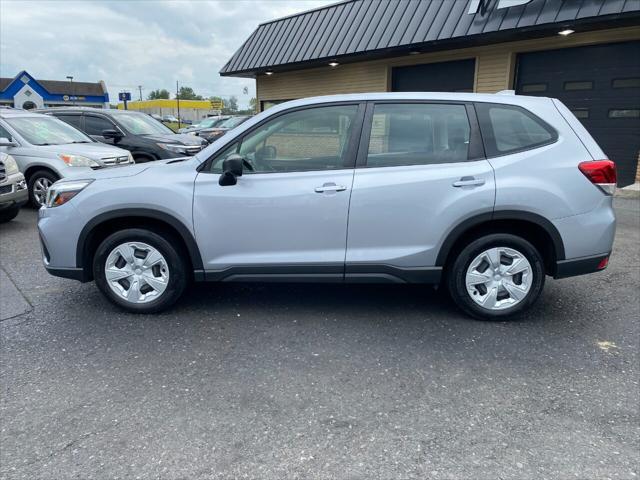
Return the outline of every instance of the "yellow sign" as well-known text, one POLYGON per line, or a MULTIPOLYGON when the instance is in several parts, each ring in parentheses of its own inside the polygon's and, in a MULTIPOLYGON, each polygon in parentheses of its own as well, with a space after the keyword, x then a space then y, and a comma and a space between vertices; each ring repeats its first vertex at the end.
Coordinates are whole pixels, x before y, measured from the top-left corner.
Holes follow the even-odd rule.
POLYGON ((220 110, 224 108, 224 104, 223 101, 213 101, 213 100, 209 103, 211 103, 211 108, 215 110, 220 110))

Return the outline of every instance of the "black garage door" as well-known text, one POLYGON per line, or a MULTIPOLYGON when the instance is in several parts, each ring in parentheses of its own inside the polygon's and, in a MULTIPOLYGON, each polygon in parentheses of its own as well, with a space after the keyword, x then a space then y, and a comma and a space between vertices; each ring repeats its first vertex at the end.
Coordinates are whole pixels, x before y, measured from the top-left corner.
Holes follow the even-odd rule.
POLYGON ((402 92, 415 92, 419 91, 438 92, 473 92, 475 71, 475 58, 466 60, 434 63, 402 67, 394 67, 392 71, 392 90, 402 92))
POLYGON ((546 96, 560 99, 580 119, 608 156, 617 163, 619 186, 625 186, 634 182, 640 146, 640 41, 601 45, 519 54, 516 81, 516 90, 518 94, 546 96))

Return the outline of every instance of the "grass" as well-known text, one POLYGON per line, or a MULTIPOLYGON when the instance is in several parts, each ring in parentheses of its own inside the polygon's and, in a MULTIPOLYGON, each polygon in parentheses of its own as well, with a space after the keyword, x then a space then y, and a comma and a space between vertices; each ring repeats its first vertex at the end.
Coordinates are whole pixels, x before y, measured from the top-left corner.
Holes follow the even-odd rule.
MULTIPOLYGON (((166 126, 176 132, 178 131, 178 123, 165 123, 163 122, 165 126, 166 126)), ((186 124, 182 123, 180 124, 180 128, 183 128, 187 126, 186 124)))

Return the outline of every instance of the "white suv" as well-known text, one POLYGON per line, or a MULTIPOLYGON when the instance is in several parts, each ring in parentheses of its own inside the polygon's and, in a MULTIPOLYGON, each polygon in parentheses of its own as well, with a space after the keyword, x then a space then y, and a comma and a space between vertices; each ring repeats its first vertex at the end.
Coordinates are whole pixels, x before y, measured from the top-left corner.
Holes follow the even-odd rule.
POLYGON ((244 123, 193 157, 93 173, 80 180, 58 182, 52 187, 38 224, 43 245, 44 262, 50 273, 83 281, 93 280, 111 301, 133 312, 155 312, 170 306, 182 294, 189 280, 220 281, 444 283, 461 309, 477 318, 497 318, 515 314, 530 306, 540 296, 546 275, 558 278, 598 271, 606 268, 614 239, 615 221, 611 197, 616 181, 615 167, 568 109, 555 99, 506 95, 391 93, 346 95, 305 99, 278 105, 244 123))

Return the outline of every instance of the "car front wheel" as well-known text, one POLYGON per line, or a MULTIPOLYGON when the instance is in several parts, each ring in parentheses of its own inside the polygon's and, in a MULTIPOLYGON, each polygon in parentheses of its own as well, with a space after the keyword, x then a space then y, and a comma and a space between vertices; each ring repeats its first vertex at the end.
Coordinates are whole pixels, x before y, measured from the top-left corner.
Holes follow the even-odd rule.
POLYGON ((46 194, 49 187, 58 180, 58 176, 47 170, 39 170, 30 175, 28 182, 29 199, 32 207, 39 208, 45 204, 46 200, 46 194))
POLYGON ((519 236, 508 234, 491 234, 475 240, 461 250, 450 267, 447 278, 450 294, 461 309, 475 318, 484 319, 500 319, 517 314, 527 309, 536 301, 543 289, 545 277, 544 263, 540 254, 533 245, 519 236))
POLYGON ((94 257, 93 270, 97 286, 109 300, 128 311, 136 313, 152 313, 161 311, 171 306, 183 294, 187 281, 187 274, 185 265, 178 252, 174 247, 175 241, 158 233, 143 229, 127 229, 115 233, 106 238, 99 246, 94 257))

